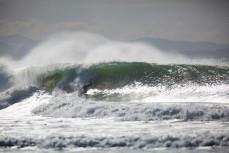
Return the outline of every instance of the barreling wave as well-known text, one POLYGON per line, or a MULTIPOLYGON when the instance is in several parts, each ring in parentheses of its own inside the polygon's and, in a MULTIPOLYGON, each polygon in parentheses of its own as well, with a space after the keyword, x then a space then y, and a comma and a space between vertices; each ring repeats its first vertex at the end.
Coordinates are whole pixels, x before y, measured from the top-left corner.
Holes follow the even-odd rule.
POLYGON ((154 86, 162 85, 167 87, 175 85, 184 85, 188 83, 203 85, 229 84, 229 67, 215 66, 193 65, 163 65, 144 63, 134 62, 130 63, 122 62, 112 62, 110 63, 105 63, 95 64, 90 66, 76 65, 68 65, 48 72, 40 76, 38 80, 40 86, 46 90, 51 91, 57 87, 69 91, 74 91, 73 83, 80 83, 83 85, 88 83, 92 83, 92 88, 99 89, 113 89, 135 84, 137 82, 141 84, 141 85, 154 86))
POLYGON ((110 101, 138 101, 152 97, 154 97, 145 101, 169 102, 174 101, 178 102, 182 101, 193 102, 191 101, 200 102, 204 101, 211 102, 223 102, 228 101, 229 95, 229 67, 227 66, 186 65, 182 64, 178 65, 163 65, 138 62, 111 62, 109 63, 102 63, 90 65, 62 64, 48 65, 49 66, 37 67, 33 66, 22 70, 16 75, 6 73, 5 71, 2 71, 2 75, 5 79, 0 96, 0 109, 7 107, 12 104, 19 102, 35 93, 37 90, 44 90, 51 93, 52 92, 60 89, 65 92, 69 93, 76 92, 80 95, 87 95, 87 97, 95 100, 110 101), (13 87, 9 88, 13 83, 15 83, 13 87), (5 86, 10 84, 10 86, 5 86))

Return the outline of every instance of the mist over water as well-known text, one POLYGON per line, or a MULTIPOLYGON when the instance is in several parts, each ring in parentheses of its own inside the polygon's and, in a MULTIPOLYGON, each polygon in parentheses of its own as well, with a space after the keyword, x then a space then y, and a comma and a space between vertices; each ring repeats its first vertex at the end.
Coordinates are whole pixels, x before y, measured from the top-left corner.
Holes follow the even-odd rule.
POLYGON ((113 41, 101 36, 84 32, 75 32, 71 33, 62 33, 54 35, 31 50, 29 54, 24 57, 23 59, 18 62, 13 61, 8 63, 17 67, 23 67, 37 65, 46 65, 60 63, 79 63, 88 64, 101 62, 118 61, 137 61, 154 62, 158 62, 162 63, 167 61, 167 56, 162 54, 159 50, 156 49, 141 43, 127 43, 123 42, 113 41))
POLYGON ((116 61, 139 62, 143 62, 165 64, 187 64, 220 65, 226 65, 221 61, 213 59, 190 59, 181 55, 177 54, 166 53, 160 50, 145 43, 135 42, 124 42, 111 40, 102 36, 95 34, 84 32, 66 32, 64 33, 59 33, 51 36, 46 40, 42 42, 33 48, 25 57, 18 61, 15 61, 11 59, 2 57, 1 60, 4 63, 13 68, 22 68, 37 65, 47 65, 59 63, 67 63, 90 64, 95 63, 116 61))

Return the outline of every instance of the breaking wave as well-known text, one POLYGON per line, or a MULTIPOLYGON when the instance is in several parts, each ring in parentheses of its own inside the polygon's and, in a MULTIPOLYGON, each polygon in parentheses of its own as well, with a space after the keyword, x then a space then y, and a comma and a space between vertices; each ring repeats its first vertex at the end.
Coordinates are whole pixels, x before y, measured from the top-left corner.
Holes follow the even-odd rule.
POLYGON ((14 76, 11 74, 6 66, 0 63, 0 81, 1 79, 0 88, 0 92, 1 92, 11 87, 14 83, 14 76))
POLYGON ((113 62, 109 63, 103 63, 86 66, 84 65, 75 65, 67 64, 54 68, 39 75, 36 75, 36 82, 38 87, 50 92, 57 89, 60 89, 69 93, 77 91, 79 94, 86 91, 82 91, 84 86, 90 84, 86 90, 87 90, 87 97, 95 100, 118 101, 129 101, 146 99, 146 101, 181 101, 179 100, 188 101, 190 100, 198 102, 203 101, 214 102, 227 101, 229 94, 228 95, 229 72, 229 68, 225 66, 184 65, 164 65, 145 63, 134 62, 130 63, 122 62, 113 62))
POLYGON ((77 93, 77 96, 88 99, 98 101, 117 101, 122 102, 126 101, 133 102, 228 102, 229 96, 229 67, 225 66, 188 65, 182 64, 169 64, 165 65, 137 62, 112 62, 108 63, 103 63, 88 65, 64 64, 60 64, 37 67, 30 67, 22 70, 15 75, 4 72, 4 76, 7 76, 7 83, 14 82, 15 86, 0 93, 0 108, 2 109, 29 97, 39 90, 45 90, 46 92, 53 93, 61 91, 66 93, 77 93), (85 89, 84 89, 87 84, 91 84, 85 89))
POLYGON ((193 65, 164 65, 144 63, 132 62, 134 63, 118 62, 113 62, 107 63, 96 64, 89 66, 85 66, 69 65, 62 68, 51 71, 39 77, 39 85, 45 89, 50 91, 57 87, 64 88, 77 79, 81 81, 81 84, 92 83, 92 88, 97 89, 111 89, 120 88, 129 85, 133 85, 137 82, 142 85, 146 85, 151 87, 160 85, 169 87, 175 85, 185 85, 188 83, 200 85, 208 85, 229 84, 229 67, 215 66, 193 65))
POLYGON ((225 135, 208 136, 204 136, 190 137, 176 137, 172 136, 158 137, 151 137, 147 136, 143 137, 133 136, 134 137, 129 136, 115 137, 117 138, 111 137, 95 137, 81 136, 77 137, 55 136, 50 136, 45 139, 41 139, 21 138, 9 138, 11 137, 4 138, 0 138, 0 147, 16 147, 20 148, 37 146, 39 148, 52 149, 56 149, 60 150, 69 147, 69 148, 76 147, 86 148, 87 147, 105 148, 126 147, 130 147, 134 149, 149 149, 162 147, 173 148, 177 148, 186 147, 190 148, 197 147, 215 147, 219 146, 224 147, 228 147, 229 136, 225 135))
POLYGON ((144 121, 167 120, 192 121, 229 121, 229 104, 225 104, 207 103, 164 103, 141 103, 141 101, 137 103, 115 102, 104 102, 86 101, 80 99, 73 95, 63 96, 59 96, 52 99, 50 103, 38 107, 32 112, 39 115, 54 117, 80 118, 89 118, 93 117, 100 118, 105 118, 110 117, 115 118, 120 121, 144 121))

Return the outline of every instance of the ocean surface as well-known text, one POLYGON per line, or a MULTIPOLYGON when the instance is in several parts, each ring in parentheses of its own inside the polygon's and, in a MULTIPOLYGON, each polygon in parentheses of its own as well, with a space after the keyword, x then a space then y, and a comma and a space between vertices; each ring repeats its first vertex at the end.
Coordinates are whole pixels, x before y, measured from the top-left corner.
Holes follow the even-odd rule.
POLYGON ((141 62, 103 62, 105 63, 85 64, 54 64, 39 66, 31 66, 13 72, 5 66, 0 65, 0 77, 1 81, 0 90, 0 152, 14 153, 23 152, 30 153, 34 152, 41 153, 77 152, 90 153, 108 152, 111 153, 150 153, 179 153, 183 152, 190 153, 224 153, 229 152, 229 66, 226 64, 222 65, 206 64, 161 64, 141 62))

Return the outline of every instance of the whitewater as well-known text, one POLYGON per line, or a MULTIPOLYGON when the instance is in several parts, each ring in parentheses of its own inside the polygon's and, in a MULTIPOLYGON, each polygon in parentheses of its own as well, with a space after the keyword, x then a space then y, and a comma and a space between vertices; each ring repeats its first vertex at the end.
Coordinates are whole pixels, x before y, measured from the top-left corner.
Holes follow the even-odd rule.
POLYGON ((109 152, 113 153, 128 152, 136 152, 175 153, 184 152, 193 153, 197 152, 204 153, 215 152, 222 153, 229 152, 229 66, 228 59, 192 59, 178 55, 174 55, 166 53, 146 44, 138 42, 122 42, 110 40, 102 36, 83 32, 72 32, 53 35, 45 41, 36 46, 22 59, 17 61, 4 57, 0 57, 0 152, 25 152, 29 153, 34 152, 83 152, 87 153, 96 152, 109 152))

